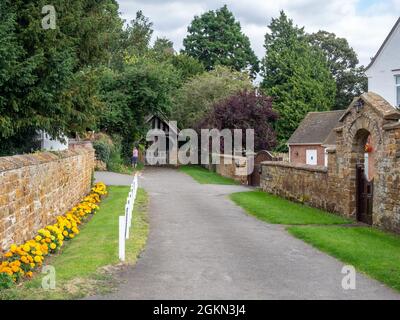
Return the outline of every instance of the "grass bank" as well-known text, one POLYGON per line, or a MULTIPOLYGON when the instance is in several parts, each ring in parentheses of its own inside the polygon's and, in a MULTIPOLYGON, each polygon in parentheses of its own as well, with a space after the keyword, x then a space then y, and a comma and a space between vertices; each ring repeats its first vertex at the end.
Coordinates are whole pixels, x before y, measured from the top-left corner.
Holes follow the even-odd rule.
MULTIPOLYGON (((25 282, 14 288, 0 291, 0 299, 78 299, 90 294, 109 292, 116 285, 111 272, 119 262, 118 255, 118 216, 123 214, 126 199, 129 192, 129 187, 121 186, 108 186, 109 195, 101 204, 99 212, 83 227, 80 234, 63 248, 60 254, 49 260, 47 265, 52 265, 56 271, 56 290, 45 290, 41 288, 42 275, 37 275, 33 280, 25 282)), ((144 248, 148 234, 147 209, 148 197, 144 189, 139 189, 135 205, 130 239, 126 242, 127 263, 134 264, 144 248)))
POLYGON ((229 196, 236 204, 240 206, 252 215, 263 221, 274 224, 298 225, 319 224, 343 224, 350 223, 350 220, 348 220, 330 213, 287 200, 261 191, 255 191, 251 192, 245 192, 235 193, 229 196))
POLYGON ((187 166, 181 166, 179 169, 180 171, 185 173, 189 175, 200 184, 208 184, 231 185, 235 185, 239 184, 238 182, 232 179, 224 177, 214 172, 209 171, 209 170, 199 166, 189 165, 187 166))

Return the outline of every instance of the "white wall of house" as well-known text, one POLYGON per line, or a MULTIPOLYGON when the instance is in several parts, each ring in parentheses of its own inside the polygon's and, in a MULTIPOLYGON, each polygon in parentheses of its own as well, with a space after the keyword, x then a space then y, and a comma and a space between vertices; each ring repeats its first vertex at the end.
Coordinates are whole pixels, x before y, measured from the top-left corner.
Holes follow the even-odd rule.
POLYGON ((40 133, 41 149, 44 151, 60 151, 67 150, 69 145, 67 136, 66 138, 65 136, 65 141, 64 143, 57 139, 53 139, 45 132, 41 131, 40 133))
POLYGON ((366 72, 368 79, 368 90, 377 93, 394 106, 400 105, 400 23, 397 23, 397 25, 390 36, 379 54, 373 63, 366 72))

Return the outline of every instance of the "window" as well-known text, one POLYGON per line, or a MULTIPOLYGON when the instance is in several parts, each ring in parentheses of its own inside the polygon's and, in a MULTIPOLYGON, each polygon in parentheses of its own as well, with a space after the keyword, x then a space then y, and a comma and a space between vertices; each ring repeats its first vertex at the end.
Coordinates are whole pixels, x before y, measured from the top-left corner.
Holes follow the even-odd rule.
POLYGON ((396 78, 396 98, 397 96, 396 102, 396 106, 399 107, 400 105, 400 75, 398 75, 394 78, 396 78))

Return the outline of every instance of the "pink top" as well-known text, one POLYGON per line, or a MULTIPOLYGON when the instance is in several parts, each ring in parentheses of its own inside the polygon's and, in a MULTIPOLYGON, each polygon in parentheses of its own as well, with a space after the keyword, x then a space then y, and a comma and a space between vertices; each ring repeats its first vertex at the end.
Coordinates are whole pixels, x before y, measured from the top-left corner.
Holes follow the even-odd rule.
POLYGON ((133 157, 138 157, 138 149, 134 149, 133 152, 133 157))

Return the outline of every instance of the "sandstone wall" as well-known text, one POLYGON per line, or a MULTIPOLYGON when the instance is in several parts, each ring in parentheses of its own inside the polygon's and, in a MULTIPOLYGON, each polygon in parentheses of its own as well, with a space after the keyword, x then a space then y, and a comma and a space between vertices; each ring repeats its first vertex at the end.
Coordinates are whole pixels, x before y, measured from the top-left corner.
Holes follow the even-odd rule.
POLYGON ((340 212, 341 208, 340 197, 337 197, 338 192, 330 180, 327 168, 322 166, 313 166, 280 162, 264 162, 262 165, 261 188, 265 191, 288 199, 294 201, 303 203, 332 212, 340 212))
MULTIPOLYGON (((355 220, 363 218, 358 212, 357 205, 356 174, 357 166, 365 162, 365 143, 370 139, 373 143, 373 152, 369 163, 372 176, 368 178, 373 182, 372 202, 372 224, 383 229, 400 233, 400 112, 388 104, 384 99, 373 93, 367 93, 355 99, 345 113, 336 129, 336 147, 328 150, 328 168, 313 166, 271 162, 265 162, 262 166, 261 187, 265 191, 346 216, 355 220)), ((358 196, 364 196, 362 192, 358 196)))
POLYGON ((91 144, 72 144, 69 150, 61 152, 49 152, 0 158, 0 252, 7 250, 12 243, 21 243, 33 237, 38 229, 55 222, 57 216, 62 215, 75 205, 90 191, 94 162, 94 151, 91 144))
POLYGON ((215 167, 216 172, 222 176, 233 179, 237 181, 242 184, 246 185, 248 184, 247 167, 247 161, 246 157, 232 156, 224 155, 220 155, 220 164, 216 164, 215 167))

